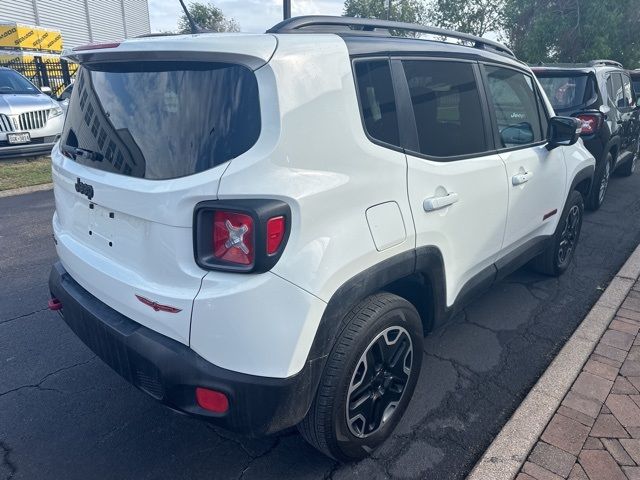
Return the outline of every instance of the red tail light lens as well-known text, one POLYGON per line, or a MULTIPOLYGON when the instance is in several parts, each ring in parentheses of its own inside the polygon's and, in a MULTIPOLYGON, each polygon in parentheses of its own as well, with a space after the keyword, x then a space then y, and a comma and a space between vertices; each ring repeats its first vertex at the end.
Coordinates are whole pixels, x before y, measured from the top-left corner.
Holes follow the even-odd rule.
POLYGON ((248 215, 235 212, 217 211, 214 214, 213 231, 213 253, 216 258, 223 261, 241 265, 252 265, 255 257, 254 227, 253 218, 248 215))
POLYGON ((582 126, 581 135, 589 135, 597 132, 600 127, 602 123, 602 116, 598 114, 581 114, 576 117, 582 122, 582 126))
POLYGON ((286 229, 284 216, 277 216, 269 219, 267 223, 267 243, 266 250, 268 255, 272 255, 276 253, 280 247, 284 238, 286 229))
POLYGON ((224 413, 228 411, 229 407, 229 402, 227 397, 224 393, 200 387, 196 387, 196 399, 199 406, 206 410, 216 413, 224 413))

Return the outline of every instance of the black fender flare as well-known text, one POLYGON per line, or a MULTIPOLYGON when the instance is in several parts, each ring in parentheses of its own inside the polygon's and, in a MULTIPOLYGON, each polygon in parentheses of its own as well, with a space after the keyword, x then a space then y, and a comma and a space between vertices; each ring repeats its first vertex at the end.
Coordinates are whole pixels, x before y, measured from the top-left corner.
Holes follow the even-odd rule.
POLYGON ((406 278, 416 274, 424 276, 432 287, 433 306, 436 319, 446 314, 446 289, 444 263, 439 249, 432 246, 427 246, 408 250, 384 260, 360 272, 340 286, 331 297, 320 320, 308 357, 308 362, 321 358, 326 358, 330 353, 336 340, 344 327, 344 318, 351 308, 366 297, 379 291, 392 282, 406 278))
MULTIPOLYGON (((609 140, 604 147, 602 153, 602 157, 601 161, 605 161, 606 157, 611 151, 614 146, 617 147, 618 154, 619 154, 622 142, 619 134, 614 134, 609 140)), ((616 162, 616 158, 614 158, 614 163, 616 162)), ((613 168, 615 166, 615 165, 611 167, 613 168)))

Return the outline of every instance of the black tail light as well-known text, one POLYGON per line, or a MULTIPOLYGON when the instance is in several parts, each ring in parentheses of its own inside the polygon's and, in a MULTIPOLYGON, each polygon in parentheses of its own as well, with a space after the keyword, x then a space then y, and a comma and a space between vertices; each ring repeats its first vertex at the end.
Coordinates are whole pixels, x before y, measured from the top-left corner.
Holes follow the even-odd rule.
POLYGON ((196 263, 203 269, 247 273, 251 272, 256 273, 268 271, 277 263, 287 243, 291 225, 291 209, 286 203, 276 200, 235 200, 233 201, 205 201, 196 205, 194 216, 194 251, 196 263))

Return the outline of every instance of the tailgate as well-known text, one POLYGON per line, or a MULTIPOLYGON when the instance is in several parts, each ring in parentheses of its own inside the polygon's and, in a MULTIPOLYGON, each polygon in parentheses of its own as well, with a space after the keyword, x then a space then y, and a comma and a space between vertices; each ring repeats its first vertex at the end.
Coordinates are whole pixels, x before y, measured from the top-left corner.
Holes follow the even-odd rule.
POLYGON ((261 114, 257 79, 253 71, 268 60, 277 45, 273 36, 197 35, 131 40, 112 48, 79 52, 74 57, 81 62, 60 142, 52 152, 53 176, 56 210, 53 223, 58 253, 63 266, 80 285, 100 300, 132 320, 188 345, 192 305, 206 272, 195 264, 193 248, 193 214, 197 202, 216 199, 220 178, 232 159, 249 153, 261 134, 261 114))
POLYGON ((133 320, 183 343, 188 344, 192 303, 200 287, 201 280, 205 273, 195 264, 192 245, 192 217, 195 204, 206 199, 215 199, 219 178, 225 166, 220 166, 196 176, 162 185, 149 181, 105 173, 82 166, 63 156, 55 149, 52 158, 56 212, 53 223, 58 254, 65 268, 79 284, 97 298, 133 320), (78 180, 93 190, 92 200, 76 190, 78 180), (178 311, 164 311, 163 306, 173 308, 178 311))

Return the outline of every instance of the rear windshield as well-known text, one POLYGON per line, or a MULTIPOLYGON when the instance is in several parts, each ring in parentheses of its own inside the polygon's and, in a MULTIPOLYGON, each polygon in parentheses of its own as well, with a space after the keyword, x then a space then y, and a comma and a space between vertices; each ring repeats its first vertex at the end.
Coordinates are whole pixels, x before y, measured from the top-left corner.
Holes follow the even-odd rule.
POLYGON ((226 63, 141 61, 137 62, 91 64, 80 69, 72 94, 61 143, 62 152, 79 163, 98 169, 135 177, 158 180, 182 177, 204 171, 236 157, 250 149, 258 139, 261 127, 257 81, 252 71, 244 66, 226 63))
POLYGON ((546 94, 554 108, 559 110, 568 109, 580 106, 595 99, 596 95, 595 89, 592 78, 587 74, 583 74, 567 75, 563 76, 559 75, 550 75, 539 72, 535 72, 546 94))

